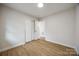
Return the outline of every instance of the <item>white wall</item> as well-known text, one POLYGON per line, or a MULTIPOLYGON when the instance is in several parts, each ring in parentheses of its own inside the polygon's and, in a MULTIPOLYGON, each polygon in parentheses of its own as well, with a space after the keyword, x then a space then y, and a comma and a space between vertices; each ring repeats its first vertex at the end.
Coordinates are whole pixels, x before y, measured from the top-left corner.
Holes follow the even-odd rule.
POLYGON ((75 39, 76 43, 75 41, 76 45, 76 48, 79 55, 79 5, 77 5, 76 8, 76 15, 75 13, 76 19, 75 17, 76 23, 76 35, 75 33, 76 37, 76 41, 75 39))
POLYGON ((75 39, 74 41, 75 35, 74 37, 75 33, 75 19, 74 21, 75 9, 73 8, 59 13, 55 13, 57 14, 41 19, 44 21, 45 21, 45 26, 46 32, 47 40, 61 44, 66 46, 73 47, 74 49, 75 45, 75 39))
POLYGON ((32 39, 32 33, 31 35, 32 31, 31 27, 32 27, 31 23, 33 19, 33 18, 30 17, 26 15, 12 9, 4 6, 2 6, 2 9, 0 6, 0 51, 3 50, 13 47, 20 45, 25 43, 25 38, 26 40, 26 41, 30 41, 31 37, 32 39), (25 31, 25 27, 28 28, 29 32, 27 32, 27 28, 25 31), (25 35, 25 33, 26 34, 26 38, 25 35), (28 34, 29 36, 30 37, 27 36, 28 34), (26 26, 25 24, 26 22, 26 26), (30 24, 27 24, 28 23, 30 24), (26 33, 25 32, 26 30, 26 33))

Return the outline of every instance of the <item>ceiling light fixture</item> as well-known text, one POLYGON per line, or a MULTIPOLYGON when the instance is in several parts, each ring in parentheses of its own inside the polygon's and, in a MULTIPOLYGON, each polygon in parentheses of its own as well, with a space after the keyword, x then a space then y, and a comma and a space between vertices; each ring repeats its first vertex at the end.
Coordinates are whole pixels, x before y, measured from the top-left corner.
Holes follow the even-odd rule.
POLYGON ((38 6, 40 8, 44 6, 44 4, 42 3, 38 3, 37 7, 38 6))

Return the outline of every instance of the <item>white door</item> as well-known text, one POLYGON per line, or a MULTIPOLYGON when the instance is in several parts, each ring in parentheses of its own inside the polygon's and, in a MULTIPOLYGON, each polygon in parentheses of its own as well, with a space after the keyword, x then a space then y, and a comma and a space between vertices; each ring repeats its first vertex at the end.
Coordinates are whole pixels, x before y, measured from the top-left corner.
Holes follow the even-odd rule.
POLYGON ((28 42, 32 40, 32 20, 26 20, 25 23, 25 41, 28 42))

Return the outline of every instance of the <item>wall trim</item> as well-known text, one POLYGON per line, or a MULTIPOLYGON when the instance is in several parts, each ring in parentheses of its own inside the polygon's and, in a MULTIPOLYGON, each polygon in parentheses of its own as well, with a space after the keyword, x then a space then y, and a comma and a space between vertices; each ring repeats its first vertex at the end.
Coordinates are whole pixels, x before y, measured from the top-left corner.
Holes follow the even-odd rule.
POLYGON ((74 49, 76 48, 65 44, 53 41, 46 39, 47 41, 56 43, 57 44, 58 44, 69 47, 74 49))
POLYGON ((0 49, 0 53, 1 52, 14 48, 18 47, 25 44, 26 43, 19 43, 21 44, 17 44, 13 46, 11 46, 6 48, 0 49))

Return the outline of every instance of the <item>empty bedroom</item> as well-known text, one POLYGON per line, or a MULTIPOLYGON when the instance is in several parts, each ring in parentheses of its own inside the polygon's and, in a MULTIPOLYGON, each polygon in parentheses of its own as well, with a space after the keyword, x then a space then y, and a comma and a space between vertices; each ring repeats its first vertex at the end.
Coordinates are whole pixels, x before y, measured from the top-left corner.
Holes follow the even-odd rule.
POLYGON ((78 56, 79 54, 79 4, 77 3, 0 3, 0 56, 78 56))

